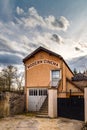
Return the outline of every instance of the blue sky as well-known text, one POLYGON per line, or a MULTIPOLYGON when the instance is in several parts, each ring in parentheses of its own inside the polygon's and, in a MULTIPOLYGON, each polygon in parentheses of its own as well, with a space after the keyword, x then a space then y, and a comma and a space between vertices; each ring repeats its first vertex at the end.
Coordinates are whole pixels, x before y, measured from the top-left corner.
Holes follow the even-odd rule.
POLYGON ((50 1, 44 0, 0 0, 0 66, 2 66, 10 64, 21 65, 22 63, 22 59, 38 47, 41 46, 45 47, 63 56, 65 60, 70 59, 77 57, 86 56, 87 54, 87 0, 48 0, 50 1))

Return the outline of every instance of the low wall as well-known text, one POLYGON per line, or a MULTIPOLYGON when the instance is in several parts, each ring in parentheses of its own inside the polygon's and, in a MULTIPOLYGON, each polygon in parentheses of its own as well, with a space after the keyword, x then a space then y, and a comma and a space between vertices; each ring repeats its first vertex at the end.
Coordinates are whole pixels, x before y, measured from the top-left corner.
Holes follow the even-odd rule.
POLYGON ((0 98, 0 117, 11 116, 16 114, 23 113, 24 112, 25 104, 25 96, 20 94, 12 93, 13 92, 9 93, 11 92, 6 92, 2 93, 2 96, 0 98))

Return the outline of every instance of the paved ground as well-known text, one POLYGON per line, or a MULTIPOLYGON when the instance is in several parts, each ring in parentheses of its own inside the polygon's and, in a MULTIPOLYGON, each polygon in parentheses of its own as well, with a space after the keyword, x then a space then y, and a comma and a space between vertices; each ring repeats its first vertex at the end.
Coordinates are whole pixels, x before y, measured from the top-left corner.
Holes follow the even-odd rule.
POLYGON ((40 118, 28 116, 23 115, 19 115, 17 116, 11 117, 0 119, 0 130, 81 130, 81 127, 83 122, 79 121, 66 119, 62 118, 53 119, 45 118, 40 118))

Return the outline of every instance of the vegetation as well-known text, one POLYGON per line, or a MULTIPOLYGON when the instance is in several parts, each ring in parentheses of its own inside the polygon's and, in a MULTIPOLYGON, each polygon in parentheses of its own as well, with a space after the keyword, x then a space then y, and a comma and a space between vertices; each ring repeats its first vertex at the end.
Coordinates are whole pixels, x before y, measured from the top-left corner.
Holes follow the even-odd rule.
POLYGON ((76 68, 75 67, 73 73, 76 75, 78 73, 76 68))
POLYGON ((0 75, 0 91, 23 91, 23 84, 24 78, 24 74, 18 72, 17 67, 15 67, 11 65, 10 65, 5 68, 1 70, 0 75))
POLYGON ((83 74, 83 75, 87 76, 87 69, 86 69, 82 72, 79 71, 78 73, 78 71, 75 67, 73 71, 74 75, 75 75, 79 73, 83 74))
POLYGON ((38 114, 35 112, 26 112, 24 113, 23 114, 23 115, 33 117, 34 117, 38 114))

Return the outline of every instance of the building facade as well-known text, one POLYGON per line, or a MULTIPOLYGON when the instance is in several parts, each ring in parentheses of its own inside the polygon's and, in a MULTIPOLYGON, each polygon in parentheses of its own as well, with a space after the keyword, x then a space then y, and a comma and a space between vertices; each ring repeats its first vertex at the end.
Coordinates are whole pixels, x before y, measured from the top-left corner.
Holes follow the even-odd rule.
POLYGON ((63 58, 59 55, 53 52, 42 47, 39 47, 33 52, 23 59, 23 60, 25 67, 25 85, 26 103, 26 107, 27 111, 39 111, 41 107, 48 95, 48 89, 51 88, 56 88, 57 90, 57 97, 63 98, 68 98, 71 96, 83 95, 83 93, 80 88, 73 83, 72 80, 71 80, 74 75, 73 73, 63 58))

